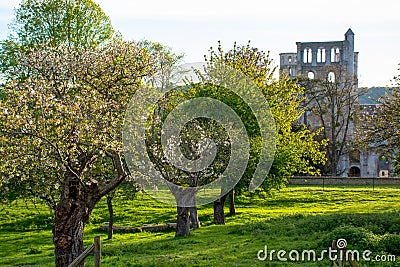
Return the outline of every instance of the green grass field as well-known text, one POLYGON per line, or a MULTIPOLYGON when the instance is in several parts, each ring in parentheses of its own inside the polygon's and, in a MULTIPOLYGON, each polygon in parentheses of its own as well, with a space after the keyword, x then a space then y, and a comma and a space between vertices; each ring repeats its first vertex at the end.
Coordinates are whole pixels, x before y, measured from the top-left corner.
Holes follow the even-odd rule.
MULTIPOLYGON (((237 215, 226 218, 226 225, 218 226, 212 224, 213 214, 212 205, 199 208, 199 215, 202 222, 202 228, 192 232, 190 237, 182 238, 174 238, 174 232, 152 233, 116 233, 113 240, 106 240, 107 233, 99 231, 99 227, 109 219, 105 201, 101 201, 94 211, 85 233, 85 246, 92 244, 94 235, 100 235, 102 239, 102 266, 329 266, 329 261, 313 262, 306 261, 290 262, 281 262, 275 257, 273 261, 259 261, 256 253, 267 245, 269 250, 303 251, 312 249, 318 253, 328 247, 333 239, 346 238, 350 249, 371 250, 374 256, 379 254, 400 256, 400 189, 394 187, 368 188, 358 187, 336 188, 311 187, 291 187, 264 197, 252 198, 244 196, 237 198, 237 215)), ((0 266, 54 266, 54 261, 51 228, 52 222, 52 212, 44 205, 27 203, 22 200, 14 203, 0 206, 0 266)), ((142 224, 175 222, 175 208, 157 202, 144 194, 140 194, 133 200, 119 198, 114 201, 116 217, 115 224, 119 226, 141 226, 142 224)), ((360 266, 400 266, 400 257, 397 257, 397 262, 360 262, 360 266)), ((94 266, 90 256, 85 262, 86 266, 94 266)))

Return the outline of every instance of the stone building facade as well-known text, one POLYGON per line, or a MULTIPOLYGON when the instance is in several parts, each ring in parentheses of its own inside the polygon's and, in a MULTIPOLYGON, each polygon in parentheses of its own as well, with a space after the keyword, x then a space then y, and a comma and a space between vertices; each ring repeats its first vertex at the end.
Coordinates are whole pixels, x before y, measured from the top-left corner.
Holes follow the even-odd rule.
MULTIPOLYGON (((285 53, 280 53, 280 77, 287 76, 294 78, 301 76, 311 79, 319 79, 323 80, 334 81, 338 75, 337 70, 339 70, 349 77, 354 77, 354 92, 358 95, 358 52, 354 51, 355 35, 350 28, 344 35, 344 40, 338 41, 316 42, 296 42, 297 48, 297 52, 285 53)), ((367 151, 350 150, 346 153, 339 159, 338 167, 343 176, 358 177, 387 177, 393 172, 393 168, 388 157, 380 152, 379 147, 371 147, 367 151)), ((316 118, 306 112, 301 121, 315 128, 320 126, 316 118)), ((354 133, 354 128, 358 125, 351 125, 349 132, 354 133)), ((363 108, 372 109, 374 107, 369 106, 363 108)))
POLYGON ((297 42, 297 53, 280 53, 280 75, 287 75, 291 77, 295 77, 301 75, 307 76, 310 78, 317 78, 321 79, 326 73, 326 69, 334 66, 343 68, 350 75, 354 75, 357 79, 358 73, 358 52, 354 52, 354 43, 355 35, 350 28, 345 35, 345 40, 341 41, 317 42, 297 42))

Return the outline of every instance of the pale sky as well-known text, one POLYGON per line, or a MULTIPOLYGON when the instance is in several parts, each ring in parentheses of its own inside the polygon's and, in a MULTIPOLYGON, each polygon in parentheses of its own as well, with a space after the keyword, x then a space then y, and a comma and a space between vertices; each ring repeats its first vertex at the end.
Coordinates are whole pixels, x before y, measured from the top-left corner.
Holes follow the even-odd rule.
MULTIPOLYGON (((114 27, 121 32, 126 39, 133 40, 146 39, 159 42, 169 46, 177 53, 184 53, 186 63, 203 61, 203 56, 211 46, 216 47, 219 39, 226 51, 233 47, 233 42, 236 41, 240 44, 246 44, 248 40, 252 40, 252 45, 266 51, 270 51, 275 64, 279 64, 279 52, 296 52, 296 42, 343 40, 346 29, 351 28, 355 34, 355 48, 359 53, 359 74, 360 86, 390 86, 392 77, 400 73, 398 69, 400 61, 400 1, 396 0, 364 1, 358 0, 338 0, 334 1, 306 0, 302 1, 294 0, 267 1, 257 0, 238 1, 234 0, 204 0, 200 1, 164 0, 143 1, 123 0, 95 0, 110 17, 114 27)), ((7 37, 7 25, 13 19, 13 8, 19 4, 20 0, 0 0, 0 39, 7 37)))

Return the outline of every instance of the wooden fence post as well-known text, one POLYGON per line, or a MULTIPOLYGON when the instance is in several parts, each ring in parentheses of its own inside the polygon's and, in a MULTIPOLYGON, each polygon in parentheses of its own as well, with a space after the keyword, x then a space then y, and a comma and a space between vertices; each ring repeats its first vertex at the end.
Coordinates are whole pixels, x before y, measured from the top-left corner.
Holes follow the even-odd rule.
POLYGON ((97 267, 101 267, 101 241, 99 236, 95 236, 94 239, 94 266, 97 267))
MULTIPOLYGON (((334 251, 336 248, 335 249, 336 245, 336 240, 333 240, 331 246, 331 247, 334 251)), ((330 265, 328 266, 333 267, 334 266, 334 262, 331 258, 330 263, 330 265)))
POLYGON ((101 267, 101 243, 100 238, 99 236, 95 236, 94 239, 94 244, 92 244, 67 267, 76 267, 82 263, 89 255, 93 250, 94 256, 94 266, 97 267, 101 267))

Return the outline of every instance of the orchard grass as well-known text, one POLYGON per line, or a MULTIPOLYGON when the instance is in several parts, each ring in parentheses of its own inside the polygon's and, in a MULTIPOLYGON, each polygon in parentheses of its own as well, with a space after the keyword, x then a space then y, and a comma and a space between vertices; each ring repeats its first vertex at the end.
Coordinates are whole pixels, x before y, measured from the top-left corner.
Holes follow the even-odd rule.
MULTIPOLYGON (((333 239, 346 238, 350 249, 370 250, 377 254, 388 254, 400 256, 400 187, 356 187, 349 187, 291 186, 278 192, 251 197, 247 195, 238 197, 236 201, 237 215, 226 217, 226 225, 217 226, 213 224, 213 213, 212 204, 199 208, 199 215, 202 227, 192 232, 190 237, 174 238, 174 232, 150 233, 115 233, 113 240, 107 240, 107 233, 100 231, 99 227, 109 220, 105 198, 97 205, 85 230, 85 247, 91 244, 95 235, 100 235, 102 239, 102 266, 298 266, 329 266, 329 261, 315 262, 279 262, 276 257, 273 262, 268 261, 262 262, 257 259, 257 252, 267 245, 269 250, 314 250, 318 252, 328 248, 333 239)), ((43 204, 19 200, 12 203, 0 204, 0 266, 54 266, 54 259, 51 228, 53 219, 51 210, 43 204)), ((135 227, 145 224, 174 222, 176 217, 175 208, 156 201, 147 195, 140 193, 132 200, 120 197, 114 199, 115 225, 135 227)), ((400 258, 394 263, 374 263, 361 261, 360 266, 399 266, 400 258)), ((93 266, 93 260, 91 255, 85 262, 85 266, 93 266)))

